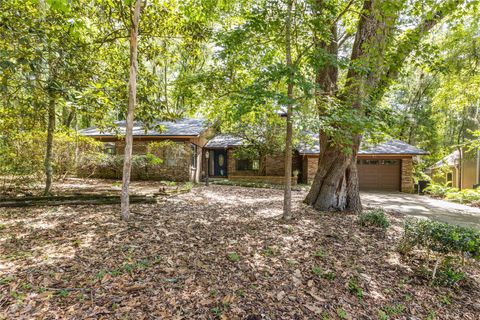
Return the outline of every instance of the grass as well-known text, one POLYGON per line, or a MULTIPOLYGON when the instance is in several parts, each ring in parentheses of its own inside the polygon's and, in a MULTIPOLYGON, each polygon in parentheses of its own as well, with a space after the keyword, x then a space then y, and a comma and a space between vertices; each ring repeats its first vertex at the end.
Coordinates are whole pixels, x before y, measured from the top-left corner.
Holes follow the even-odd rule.
POLYGON ((236 263, 236 262, 240 261, 240 257, 238 253, 234 252, 232 252, 228 254, 228 259, 232 262, 236 263))

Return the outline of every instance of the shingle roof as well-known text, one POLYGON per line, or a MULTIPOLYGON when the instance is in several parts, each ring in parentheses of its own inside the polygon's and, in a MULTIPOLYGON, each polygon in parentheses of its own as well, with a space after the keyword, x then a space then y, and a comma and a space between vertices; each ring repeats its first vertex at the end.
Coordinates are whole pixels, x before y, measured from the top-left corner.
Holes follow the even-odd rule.
POLYGON ((437 162, 429 168, 436 168, 441 167, 444 165, 450 166, 454 166, 457 159, 459 159, 459 151, 457 150, 453 152, 445 157, 441 160, 437 162))
POLYGON ((430 154, 426 151, 421 149, 400 140, 394 139, 387 141, 371 147, 360 148, 359 154, 399 154, 420 155, 425 155, 430 154))
MULTIPOLYGON (((407 143, 399 140, 392 139, 371 147, 361 146, 359 154, 366 155, 425 155, 429 153, 425 151, 407 143)), ((315 136, 317 137, 314 141, 313 145, 299 147, 298 150, 300 154, 319 154, 320 148, 318 139, 318 135, 315 136)))
POLYGON ((207 148, 224 148, 236 146, 241 146, 243 143, 243 139, 232 135, 220 134, 209 140, 205 146, 207 148))
MULTIPOLYGON (((144 124, 139 121, 134 121, 133 134, 135 136, 199 136, 203 131, 207 129, 207 122, 205 119, 189 118, 185 118, 174 121, 157 121, 153 124, 149 126, 152 128, 146 130, 144 124)), ((111 130, 107 129, 103 131, 96 127, 92 127, 78 131, 80 134, 86 136, 113 136, 125 134, 126 122, 124 121, 115 121, 116 130, 111 130)))

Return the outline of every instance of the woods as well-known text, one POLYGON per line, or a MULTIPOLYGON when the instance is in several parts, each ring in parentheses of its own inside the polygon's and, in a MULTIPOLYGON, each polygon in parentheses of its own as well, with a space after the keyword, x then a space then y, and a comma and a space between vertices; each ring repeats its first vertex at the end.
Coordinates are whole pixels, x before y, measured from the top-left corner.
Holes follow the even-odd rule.
MULTIPOLYGON (((153 124, 154 119, 181 117, 190 114, 202 114, 219 124, 221 130, 231 132, 241 128, 236 122, 247 122, 266 113, 275 118, 280 107, 285 106, 287 131, 295 133, 291 143, 288 132, 285 142, 285 208, 288 217, 288 177, 292 176, 289 151, 297 136, 310 132, 319 132, 320 154, 317 173, 305 202, 319 210, 338 210, 361 211, 356 163, 356 155, 363 140, 377 140, 385 126, 391 126, 396 137, 406 138, 409 142, 436 148, 430 159, 437 160, 456 145, 461 145, 474 138, 475 123, 462 125, 470 113, 475 118, 475 112, 462 107, 451 133, 436 141, 458 135, 457 139, 432 146, 431 136, 425 134, 415 139, 417 125, 409 127, 409 113, 415 116, 440 104, 440 95, 420 107, 419 100, 428 96, 429 84, 406 102, 409 106, 399 119, 393 115, 400 110, 397 103, 390 103, 401 91, 404 96, 410 88, 401 88, 404 71, 414 75, 420 74, 409 67, 403 71, 402 66, 412 60, 421 61, 425 55, 440 55, 440 49, 427 36, 438 26, 452 25, 451 42, 460 34, 473 36, 478 23, 473 18, 477 11, 476 2, 450 1, 426 4, 420 13, 415 3, 382 1, 347 1, 334 4, 327 1, 299 2, 264 1, 258 6, 248 2, 239 7, 228 4, 217 6, 207 1, 193 11, 182 4, 175 8, 184 18, 176 24, 172 22, 174 7, 161 11, 158 2, 144 3, 145 19, 140 46, 141 56, 139 66, 134 66, 134 48, 135 10, 143 5, 135 2, 113 5, 101 2, 102 13, 89 3, 77 8, 77 3, 44 1, 27 6, 33 23, 41 30, 36 38, 44 50, 31 55, 20 46, 8 45, 20 37, 8 32, 3 37, 4 56, 17 51, 17 61, 5 60, 2 71, 4 99, 3 113, 10 112, 14 116, 1 122, 10 135, 20 128, 15 119, 16 106, 22 105, 29 93, 14 88, 43 90, 44 96, 30 96, 32 117, 23 117, 23 126, 43 128, 47 132, 44 162, 45 180, 45 194, 49 194, 53 178, 53 133, 68 127, 78 129, 93 123, 109 128, 113 119, 127 119, 124 195, 126 200, 129 165, 130 128, 136 103, 138 119, 153 124), (121 92, 121 77, 126 80, 129 59, 131 70, 139 71, 140 98, 134 100, 133 75, 130 71, 129 95, 121 92), (124 55, 123 63, 114 55, 90 55, 96 48, 105 53, 112 49, 124 55), (405 29, 403 15, 411 17, 414 22, 405 29), (119 29, 110 23, 112 18, 124 26, 119 29), (71 27, 56 27, 63 21, 69 21, 71 27), (45 114, 43 125, 35 110, 45 114), (54 29, 49 33, 42 32, 48 24, 54 29), (20 66, 27 77, 19 77, 20 66), (463 18, 455 20, 444 20, 450 16, 463 18), (91 27, 96 18, 100 27, 91 27), (58 111, 62 112, 60 124, 57 120, 58 111), (122 76, 105 78, 108 73, 122 76)), ((3 15, 3 25, 19 35, 25 26, 14 28, 16 22, 8 9, 3 15)), ((438 59, 435 71, 442 63, 447 68, 448 57, 438 59)), ((451 116, 448 108, 434 112, 451 116)), ((474 107, 479 99, 468 97, 474 107)), ((470 71, 475 82, 476 72, 470 71)), ((12 1, 13 8, 20 3, 12 1)), ((440 27, 437 32, 446 34, 440 27)), ((424 70, 419 76, 424 79, 424 70)))
POLYGON ((467 319, 478 319, 480 198, 480 3, 476 0, 185 0, 4 0, 0 2, 0 288, 0 318, 184 318, 233 319, 393 318, 454 319, 464 313, 467 319))

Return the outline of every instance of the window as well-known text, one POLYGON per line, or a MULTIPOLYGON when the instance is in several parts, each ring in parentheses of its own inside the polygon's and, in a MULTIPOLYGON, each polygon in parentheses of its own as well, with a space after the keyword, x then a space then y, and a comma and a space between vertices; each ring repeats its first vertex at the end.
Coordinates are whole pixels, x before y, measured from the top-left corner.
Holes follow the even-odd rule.
POLYGON ((256 160, 246 159, 237 159, 236 162, 236 170, 239 171, 244 171, 259 170, 259 160, 255 159, 256 160))
POLYGON ((197 145, 193 144, 191 144, 191 150, 192 154, 191 159, 191 167, 193 168, 197 168, 197 145))
POLYGON ((116 153, 116 148, 115 143, 107 142, 109 143, 104 143, 104 153, 111 155, 115 155, 116 153))
POLYGON ((399 161, 400 160, 382 160, 381 163, 383 165, 397 165, 399 161))
POLYGON ((399 160, 379 160, 365 159, 361 159, 363 160, 358 159, 357 162, 358 165, 386 165, 390 166, 393 165, 397 165, 399 162, 399 160))
POLYGON ((450 172, 448 173, 447 174, 447 182, 452 182, 453 178, 453 174, 450 172))

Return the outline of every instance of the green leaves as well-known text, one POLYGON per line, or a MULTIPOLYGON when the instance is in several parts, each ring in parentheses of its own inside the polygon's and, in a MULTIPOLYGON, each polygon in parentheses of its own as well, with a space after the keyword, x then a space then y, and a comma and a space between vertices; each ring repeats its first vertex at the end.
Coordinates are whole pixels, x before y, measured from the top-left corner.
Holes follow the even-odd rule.
POLYGON ((468 228, 450 224, 428 220, 407 219, 404 226, 405 233, 403 239, 403 245, 407 247, 413 247, 417 246, 424 249, 428 249, 441 254, 466 254, 475 259, 480 259, 480 232, 472 228, 468 228))
POLYGON ((62 13, 65 13, 70 10, 70 1, 66 0, 45 0, 52 10, 62 13))

